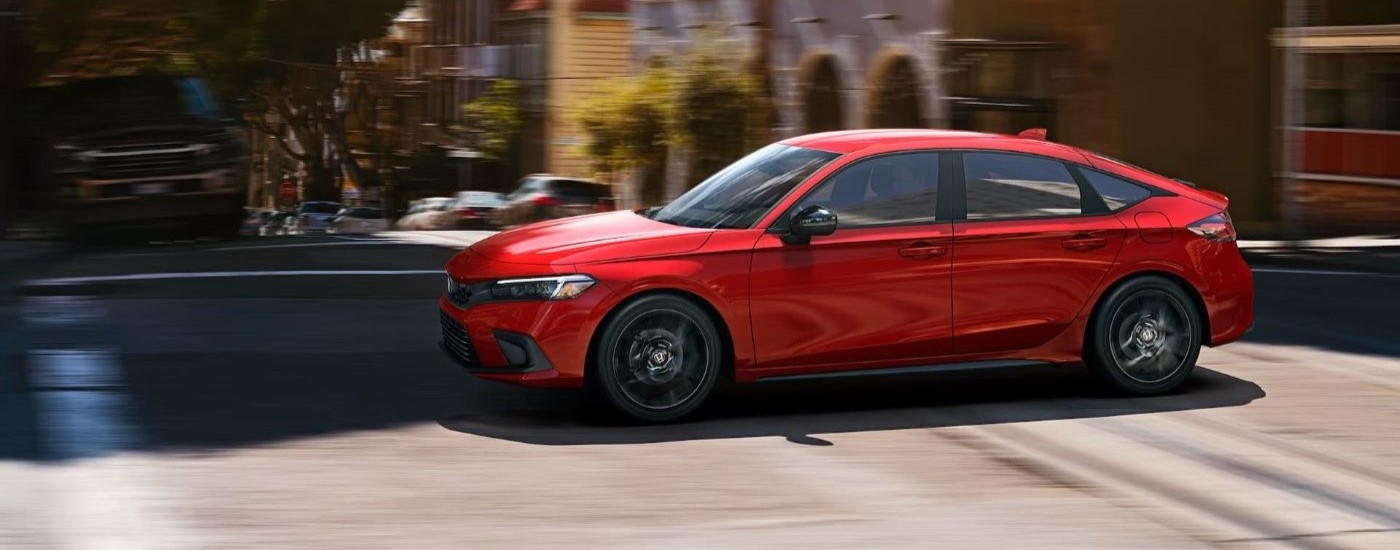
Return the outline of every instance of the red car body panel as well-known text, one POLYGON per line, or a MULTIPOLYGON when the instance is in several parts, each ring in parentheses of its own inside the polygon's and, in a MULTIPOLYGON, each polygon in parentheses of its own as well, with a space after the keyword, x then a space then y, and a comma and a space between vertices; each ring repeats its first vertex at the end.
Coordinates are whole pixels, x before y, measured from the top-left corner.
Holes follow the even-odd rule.
POLYGON ((950 131, 865 130, 801 136, 783 143, 843 154, 782 199, 751 229, 695 229, 658 222, 624 211, 553 220, 506 231, 475 244, 447 263, 447 274, 462 282, 580 273, 593 277, 599 284, 572 300, 489 302, 458 309, 444 297, 439 304, 445 314, 466 327, 479 355, 478 377, 533 386, 581 386, 592 341, 609 314, 626 300, 650 291, 687 294, 711 311, 726 338, 735 380, 742 382, 773 376, 991 359, 1019 359, 1057 363, 1081 362, 1085 335, 1095 303, 1113 286, 1128 277, 1149 273, 1172 277, 1196 291, 1204 310, 1211 346, 1238 340, 1253 323, 1253 277, 1234 243, 1209 241, 1185 229, 1191 223, 1221 213, 1229 203, 1225 197, 1072 147, 1031 139, 950 131), (873 155, 906 150, 982 150, 1009 151, 1059 159, 1150 185, 1175 196, 1155 196, 1113 213, 1021 220, 953 221, 879 228, 848 228, 805 245, 787 245, 767 230, 806 193, 844 165, 873 155), (549 370, 512 374, 494 335, 497 329, 531 336, 548 359, 549 370))

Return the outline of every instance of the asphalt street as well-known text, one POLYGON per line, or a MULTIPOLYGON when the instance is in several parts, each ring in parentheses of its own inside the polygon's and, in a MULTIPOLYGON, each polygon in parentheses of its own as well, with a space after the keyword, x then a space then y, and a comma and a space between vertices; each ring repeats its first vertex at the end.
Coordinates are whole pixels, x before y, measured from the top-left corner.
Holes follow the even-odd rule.
POLYGON ((91 250, 20 268, 23 282, 0 300, 0 548, 941 548, 1400 548, 1400 284, 1400 275, 1258 266, 1256 329, 1242 342, 1203 352, 1197 374, 1181 394, 1127 400, 1097 394, 1076 367, 725 387, 697 421, 666 427, 623 426, 575 391, 526 389, 474 380, 439 353, 436 299, 443 286, 441 267, 454 252, 485 233, 450 232, 264 239, 91 250))

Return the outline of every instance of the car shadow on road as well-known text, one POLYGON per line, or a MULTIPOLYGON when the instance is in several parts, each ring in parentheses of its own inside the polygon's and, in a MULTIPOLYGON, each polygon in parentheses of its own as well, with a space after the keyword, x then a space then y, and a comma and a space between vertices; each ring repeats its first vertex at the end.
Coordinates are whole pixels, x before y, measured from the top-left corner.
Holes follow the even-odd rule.
POLYGON ((537 445, 591 445, 655 443, 695 440, 756 437, 783 437, 796 444, 829 445, 819 434, 879 431, 1103 417, 1242 406, 1266 395, 1257 384, 1201 367, 1178 393, 1150 398, 1107 397, 1094 390, 1086 373, 1080 368, 1032 367, 988 373, 952 373, 913 377, 750 384, 723 388, 695 421, 659 426, 627 424, 600 407, 493 411, 455 414, 438 421, 446 429, 463 433, 537 445))

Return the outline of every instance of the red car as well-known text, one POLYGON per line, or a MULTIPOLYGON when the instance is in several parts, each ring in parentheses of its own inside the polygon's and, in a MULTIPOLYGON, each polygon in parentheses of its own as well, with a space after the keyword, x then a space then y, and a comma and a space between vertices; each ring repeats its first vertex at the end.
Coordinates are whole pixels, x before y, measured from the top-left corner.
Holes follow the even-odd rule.
POLYGON ((1253 324, 1253 276, 1237 248, 1225 196, 1090 152, 1042 140, 1043 130, 1012 136, 933 130, 861 130, 806 135, 767 146, 738 161, 664 207, 589 215, 534 224, 492 236, 461 252, 447 264, 447 291, 439 300, 444 351, 480 378, 531 386, 591 387, 624 414, 645 421, 671 421, 691 413, 706 400, 720 375, 739 382, 1055 364, 1085 364, 1103 383, 1127 395, 1154 395, 1171 391, 1189 377, 1202 345, 1217 346, 1239 339, 1253 324))

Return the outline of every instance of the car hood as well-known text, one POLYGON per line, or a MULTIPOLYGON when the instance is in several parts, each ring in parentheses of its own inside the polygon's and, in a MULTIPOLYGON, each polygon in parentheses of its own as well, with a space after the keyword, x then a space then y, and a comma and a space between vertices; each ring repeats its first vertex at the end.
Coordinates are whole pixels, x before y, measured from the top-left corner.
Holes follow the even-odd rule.
POLYGON ((714 230, 682 227, 650 220, 632 211, 617 211, 607 213, 572 217, 533 224, 502 232, 474 244, 469 248, 474 252, 495 261, 528 264, 581 264, 685 253, 698 249, 712 234, 714 230))

